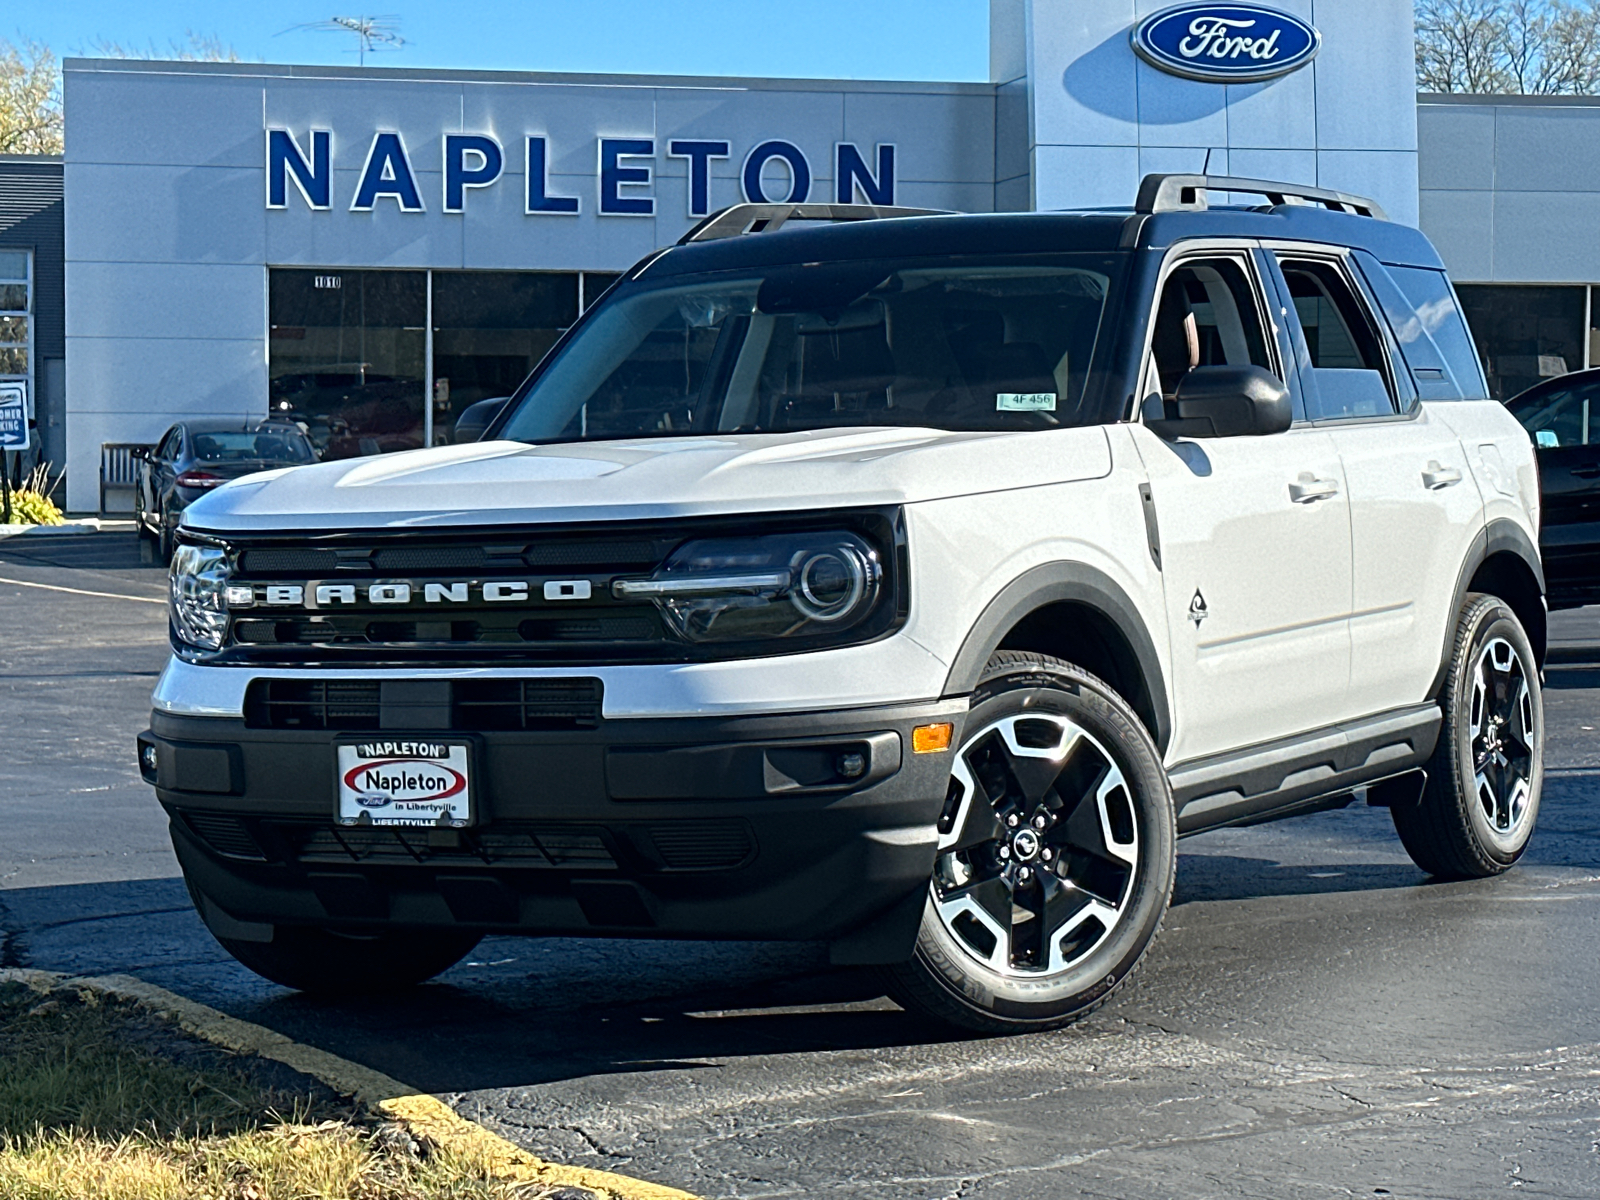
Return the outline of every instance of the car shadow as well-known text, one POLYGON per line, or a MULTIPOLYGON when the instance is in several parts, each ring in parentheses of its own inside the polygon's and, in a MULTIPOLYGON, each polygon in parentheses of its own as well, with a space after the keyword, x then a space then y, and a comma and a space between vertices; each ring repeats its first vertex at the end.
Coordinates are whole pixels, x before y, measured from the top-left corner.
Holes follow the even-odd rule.
POLYGON ((1180 854, 1172 905, 1278 897, 1366 891, 1420 886, 1430 883, 1430 877, 1410 863, 1379 864, 1344 862, 1314 865, 1292 864, 1232 855, 1180 854))
MULTIPOLYGON (((393 995, 323 1000, 266 984, 230 960, 197 920, 177 879, 0 891, 7 964, 88 975, 125 972, 375 1069, 423 1091, 449 1093, 532 1085, 613 1073, 715 1070, 718 1059, 823 1052, 859 1052, 967 1040, 973 1037, 911 1016, 887 998, 883 974, 870 968, 830 968, 820 945, 491 937, 465 962, 431 983, 393 995)), ((1420 886, 1427 880, 1415 867, 1377 864, 1291 865, 1244 856, 1181 854, 1175 905, 1420 886)))

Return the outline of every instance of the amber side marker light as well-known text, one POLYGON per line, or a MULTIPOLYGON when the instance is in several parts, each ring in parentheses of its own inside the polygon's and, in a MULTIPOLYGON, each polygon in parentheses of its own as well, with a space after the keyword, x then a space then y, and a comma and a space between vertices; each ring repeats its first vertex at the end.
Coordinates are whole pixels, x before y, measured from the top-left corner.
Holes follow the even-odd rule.
POLYGON ((953 723, 937 723, 913 728, 912 734, 912 752, 919 754, 941 752, 949 749, 953 733, 953 723))

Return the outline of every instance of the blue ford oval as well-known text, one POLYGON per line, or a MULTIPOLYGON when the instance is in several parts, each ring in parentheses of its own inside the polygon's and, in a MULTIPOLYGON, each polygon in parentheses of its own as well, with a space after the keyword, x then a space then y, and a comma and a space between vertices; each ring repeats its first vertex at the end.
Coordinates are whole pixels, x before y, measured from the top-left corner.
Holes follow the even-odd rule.
POLYGON ((1316 28, 1292 14, 1255 4, 1190 3, 1156 12, 1135 25, 1131 38, 1135 52, 1158 69, 1190 79, 1215 82, 1255 82, 1286 75, 1309 62, 1320 49, 1321 36, 1316 28))

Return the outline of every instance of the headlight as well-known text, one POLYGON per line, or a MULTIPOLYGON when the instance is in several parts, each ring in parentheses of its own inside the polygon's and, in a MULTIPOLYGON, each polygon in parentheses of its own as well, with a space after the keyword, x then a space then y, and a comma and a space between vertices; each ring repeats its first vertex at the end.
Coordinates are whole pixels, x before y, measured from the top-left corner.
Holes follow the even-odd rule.
POLYGON ((225 593, 229 569, 225 550, 213 547, 180 544, 174 552, 169 576, 172 620, 179 637, 187 644, 206 650, 219 650, 222 646, 229 627, 225 593))
POLYGON ((840 531, 692 541, 678 548, 649 580, 617 580, 612 591, 619 598, 649 598, 655 602, 673 631, 691 642, 722 642, 795 637, 832 633, 859 624, 876 609, 884 574, 876 549, 855 533, 840 531))

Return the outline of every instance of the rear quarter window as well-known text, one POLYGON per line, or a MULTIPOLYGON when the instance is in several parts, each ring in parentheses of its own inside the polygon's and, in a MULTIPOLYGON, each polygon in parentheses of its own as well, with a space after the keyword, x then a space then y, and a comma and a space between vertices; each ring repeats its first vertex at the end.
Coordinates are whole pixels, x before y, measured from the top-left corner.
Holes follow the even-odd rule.
POLYGON ((1457 298, 1445 272, 1410 266, 1385 265, 1384 269, 1398 287, 1409 307, 1409 312, 1388 312, 1389 301, 1382 301, 1403 351, 1408 333, 1414 342, 1420 335, 1429 338, 1446 364, 1463 400, 1484 400, 1490 397, 1480 360, 1457 298))

